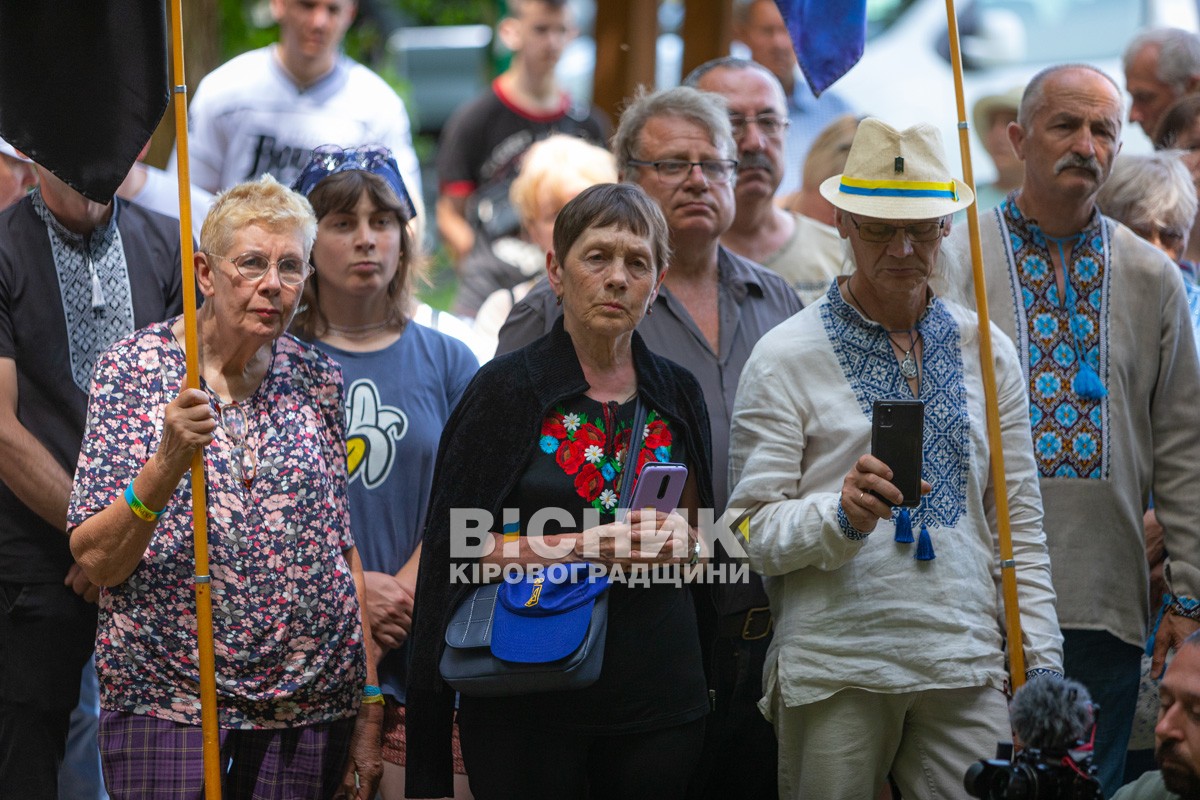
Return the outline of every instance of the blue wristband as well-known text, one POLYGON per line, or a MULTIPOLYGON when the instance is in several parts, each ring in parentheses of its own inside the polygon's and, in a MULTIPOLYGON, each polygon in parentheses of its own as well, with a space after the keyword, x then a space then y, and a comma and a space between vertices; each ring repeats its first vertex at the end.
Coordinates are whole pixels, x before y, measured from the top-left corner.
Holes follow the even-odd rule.
POLYGON ((124 498, 132 513, 140 519, 147 522, 156 522, 161 516, 165 510, 155 511, 144 505, 137 497, 134 491, 132 479, 127 486, 124 493, 124 498))

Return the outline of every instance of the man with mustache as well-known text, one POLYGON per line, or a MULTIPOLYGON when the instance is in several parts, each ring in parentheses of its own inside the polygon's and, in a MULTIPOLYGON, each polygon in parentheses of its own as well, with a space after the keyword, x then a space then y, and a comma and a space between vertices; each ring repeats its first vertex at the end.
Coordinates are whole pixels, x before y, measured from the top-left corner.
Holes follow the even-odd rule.
POLYGON ((1155 756, 1161 771, 1150 772, 1120 790, 1112 800, 1200 800, 1200 716, 1196 712, 1200 699, 1200 636, 1192 635, 1185 641, 1164 675, 1159 688, 1160 706, 1155 735, 1155 756))
MULTIPOLYGON (((1171 559, 1166 609, 1154 634, 1154 673, 1161 671, 1165 653, 1197 629, 1200 609, 1200 506, 1194 499, 1200 472, 1200 371, 1179 270, 1164 254, 1100 212, 1095 199, 1118 151, 1123 117, 1120 90, 1109 76, 1088 65, 1061 65, 1039 72, 1027 86, 1009 136, 1026 172, 1022 187, 981 220, 981 238, 991 319, 1015 341, 1029 387, 1031 423, 1064 646, 1065 674, 1083 683, 1103 710, 1097 731, 1096 762, 1107 795, 1119 786, 1138 689, 1141 653, 1148 636, 1148 583, 1142 517, 1152 493, 1171 559)), ((946 251, 947 274, 965 301, 971 304, 969 239, 965 226, 952 232, 946 251)))
POLYGON ((734 189, 736 209, 732 225, 721 237, 722 245, 777 272, 789 282, 806 305, 825 295, 833 278, 840 273, 845 253, 836 229, 777 206, 774 199, 784 174, 786 161, 787 105, 782 85, 771 71, 756 62, 730 56, 705 62, 686 77, 683 83, 724 96, 739 157, 738 179, 734 189))

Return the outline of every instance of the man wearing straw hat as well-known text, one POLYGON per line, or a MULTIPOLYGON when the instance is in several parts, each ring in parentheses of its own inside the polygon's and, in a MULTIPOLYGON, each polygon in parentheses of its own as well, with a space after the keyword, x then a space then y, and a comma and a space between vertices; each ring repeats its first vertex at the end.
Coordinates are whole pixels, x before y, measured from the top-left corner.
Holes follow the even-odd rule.
MULTIPOLYGON (((1095 200, 1119 148, 1122 120, 1121 92, 1110 77, 1088 65, 1060 65, 1040 72, 1028 84, 1009 136, 1026 169, 1022 189, 979 220, 988 299, 992 320, 1015 341, 1030 398, 1030 418, 1063 636, 1066 674, 1084 684, 1103 710, 1097 727, 1096 762, 1106 794, 1119 787, 1139 683, 1141 652, 1148 635, 1148 574, 1144 553, 1143 513, 1151 495, 1165 534, 1171 592, 1153 650, 1157 675, 1167 650, 1196 628, 1200 607, 1200 506, 1195 499, 1200 473, 1200 372, 1180 271, 1163 253, 1099 212, 1095 200)), ((961 228, 947 245, 947 276, 959 291, 970 290, 971 264, 966 230, 961 228)))
POLYGON ((997 335, 995 367, 999 388, 1000 440, 1006 456, 1007 484, 995 488, 991 478, 976 316, 930 292, 928 282, 952 214, 973 202, 972 190, 950 176, 936 129, 926 123, 899 132, 877 119, 865 119, 858 129, 843 173, 822 183, 822 192, 836 208, 835 224, 852 253, 852 274, 837 279, 823 298, 763 336, 754 349, 739 383, 731 434, 731 507, 749 512, 748 551, 752 568, 764 575, 776 627, 767 661, 761 710, 773 721, 779 742, 779 795, 786 798, 876 798, 890 772, 905 798, 960 797, 966 768, 1010 736, 1004 689, 1008 681, 999 618, 994 492, 1005 491, 1010 505, 1025 653, 1029 672, 1061 672, 1061 640, 1054 608, 1024 384, 1013 346, 997 335), (903 497, 893 467, 870 455, 875 400, 923 400, 922 498, 903 497))

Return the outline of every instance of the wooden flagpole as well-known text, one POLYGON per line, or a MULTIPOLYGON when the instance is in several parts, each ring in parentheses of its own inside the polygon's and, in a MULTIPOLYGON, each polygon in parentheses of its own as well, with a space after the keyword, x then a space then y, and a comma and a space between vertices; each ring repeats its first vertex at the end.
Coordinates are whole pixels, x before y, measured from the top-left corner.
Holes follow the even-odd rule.
MULTIPOLYGON (((1015 563, 1013 552, 998 406, 998 398, 980 238, 977 202, 966 208, 968 224, 980 344, 981 371, 983 379, 992 478, 996 508, 1011 687, 1014 691, 1025 682, 1025 662, 1018 601, 1015 563)), ((975 191, 963 86, 963 75, 957 19, 953 0, 946 0, 947 20, 957 108, 958 130, 964 180, 975 191)))
MULTIPOLYGON (((194 587, 196 603, 199 686, 203 743, 205 800, 221 800, 221 774, 211 595, 207 541, 206 490, 203 449, 197 449, 192 461, 191 476, 194 528, 194 587)), ((181 0, 171 0, 171 22, 173 61, 172 77, 177 149, 178 184, 186 367, 188 388, 200 388, 196 314, 196 289, 194 269, 193 234, 187 135, 187 90, 185 74, 181 0)))

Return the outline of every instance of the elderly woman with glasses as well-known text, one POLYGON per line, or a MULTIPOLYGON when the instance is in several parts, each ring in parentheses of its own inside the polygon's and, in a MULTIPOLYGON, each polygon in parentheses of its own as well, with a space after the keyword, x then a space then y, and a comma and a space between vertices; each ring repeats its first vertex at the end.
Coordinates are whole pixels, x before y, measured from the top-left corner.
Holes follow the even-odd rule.
POLYGON ((1014 348, 1006 338, 992 334, 1007 485, 992 484, 976 318, 972 313, 933 294, 928 283, 953 214, 973 202, 970 189, 950 176, 935 128, 923 124, 900 132, 874 118, 860 123, 843 172, 822 183, 821 192, 836 208, 835 222, 852 255, 852 274, 837 279, 822 298, 760 339, 740 378, 731 433, 730 474, 736 485, 728 505, 748 512, 747 548, 752 569, 764 574, 776 627, 764 677, 763 707, 778 735, 780 798, 877 798, 890 773, 906 798, 963 796, 963 777, 969 765, 1010 734, 1004 690, 1008 681, 997 597, 996 493, 1008 497, 1024 642, 1027 668, 1061 673, 1061 641, 1054 606, 1024 381, 1014 348), (910 443, 917 463, 876 450, 874 432, 910 443), (901 408, 915 411, 915 420, 903 422, 901 408))
POLYGON ((361 612, 365 585, 350 529, 342 387, 339 369, 329 358, 285 333, 300 300, 317 223, 306 200, 268 177, 233 187, 216 200, 202 228, 195 277, 205 300, 196 317, 200 389, 187 389, 182 319, 150 326, 113 346, 96 365, 87 425, 68 516, 72 552, 88 577, 102 588, 96 661, 102 690, 99 740, 106 785, 112 798, 198 798, 204 793, 193 582, 191 464, 201 450, 205 470, 217 693, 224 791, 231 797, 371 798, 382 771, 379 752, 383 705, 376 681, 368 621, 361 612))
MULTIPOLYGON (((384 775, 381 787, 384 800, 403 798, 405 689, 407 646, 425 516, 439 440, 448 418, 479 365, 464 343, 412 321, 412 287, 421 260, 408 228, 415 211, 391 153, 378 145, 349 150, 326 145, 318 149, 297 180, 295 189, 308 197, 318 221, 311 259, 315 272, 309 279, 292 329, 341 365, 346 389, 346 422, 351 528, 363 562, 367 607, 374 639, 380 652, 379 679, 386 700, 383 743, 384 775)), ((460 795, 467 791, 460 758, 457 772, 460 795)))

